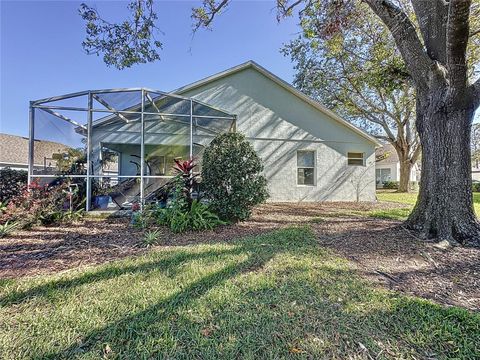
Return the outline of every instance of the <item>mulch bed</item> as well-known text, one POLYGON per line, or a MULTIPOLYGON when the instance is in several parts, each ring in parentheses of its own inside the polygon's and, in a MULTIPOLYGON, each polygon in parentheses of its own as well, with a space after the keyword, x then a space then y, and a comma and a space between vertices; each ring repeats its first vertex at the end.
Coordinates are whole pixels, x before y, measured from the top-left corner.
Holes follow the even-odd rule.
MULTIPOLYGON (((460 247, 443 250, 417 238, 397 221, 374 219, 348 214, 354 212, 405 206, 401 204, 385 203, 275 203, 258 207, 249 221, 201 233, 173 234, 165 229, 161 229, 160 242, 155 248, 159 250, 165 246, 187 245, 193 243, 226 241, 250 235, 256 235, 286 226, 311 224, 321 245, 352 261, 360 275, 383 287, 432 300, 443 305, 455 305, 478 311, 480 310, 480 249, 460 247)), ((0 239, 0 279, 51 273, 87 265, 97 264, 149 251, 142 243, 143 231, 132 228, 126 218, 98 219, 89 219, 70 225, 47 227, 37 227, 29 231, 18 231, 8 238, 0 239)))

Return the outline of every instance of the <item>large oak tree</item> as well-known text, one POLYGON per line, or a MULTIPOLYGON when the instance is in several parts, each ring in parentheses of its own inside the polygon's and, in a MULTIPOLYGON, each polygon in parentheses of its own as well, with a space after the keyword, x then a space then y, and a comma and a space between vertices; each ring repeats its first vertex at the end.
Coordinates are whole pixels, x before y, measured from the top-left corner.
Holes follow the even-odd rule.
POLYGON ((413 82, 397 49, 393 40, 383 24, 364 4, 357 7, 354 14, 350 13, 348 21, 344 21, 340 26, 332 27, 326 17, 330 18, 327 5, 325 9, 308 9, 299 14, 302 33, 295 39, 289 42, 281 51, 290 57, 295 65, 294 85, 305 93, 319 101, 359 127, 391 144, 398 157, 400 166, 399 192, 407 192, 411 189, 410 180, 412 169, 419 158, 421 150, 420 143, 415 127, 415 98, 413 82))
MULTIPOLYGON (((416 125, 422 148, 422 179, 417 203, 407 222, 407 226, 420 232, 423 237, 454 242, 480 242, 480 225, 473 210, 470 149, 471 126, 475 110, 480 104, 480 80, 469 79, 469 61, 467 57, 467 48, 470 37, 478 34, 479 30, 470 28, 470 20, 479 18, 479 8, 472 8, 472 0, 410 0, 415 19, 411 19, 404 3, 387 0, 363 0, 389 31, 412 79, 416 94, 416 125)), ((279 17, 291 15, 295 11, 316 11, 321 12, 332 31, 348 21, 350 16, 361 2, 356 0, 276 0, 279 17), (329 9, 327 14, 324 9, 329 9)), ((209 27, 216 16, 229 4, 229 0, 203 0, 202 6, 193 10, 194 28, 209 27)), ((140 51, 140 61, 153 54, 144 51, 143 42, 138 44, 124 41, 127 50, 135 50, 136 45, 140 51)), ((141 21, 131 24, 147 24, 147 28, 139 26, 143 37, 151 28, 150 18, 136 17, 141 21)), ((91 34, 92 42, 103 34, 91 34)), ((143 0, 137 0, 132 4, 143 4, 143 0)), ((92 25, 92 20, 87 19, 87 27, 92 25)), ((118 52, 120 47, 112 46, 113 50, 118 52)), ((134 32, 127 30, 127 38, 134 32)))

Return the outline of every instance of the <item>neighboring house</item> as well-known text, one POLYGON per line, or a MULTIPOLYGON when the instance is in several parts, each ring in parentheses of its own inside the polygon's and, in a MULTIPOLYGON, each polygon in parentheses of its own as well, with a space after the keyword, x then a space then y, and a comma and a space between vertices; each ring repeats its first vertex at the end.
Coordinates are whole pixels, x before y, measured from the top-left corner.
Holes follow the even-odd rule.
MULTIPOLYGON (((390 144, 386 144, 381 147, 377 148, 376 153, 377 158, 381 158, 381 160, 376 162, 375 169, 376 175, 376 188, 383 188, 383 184, 386 182, 398 182, 400 179, 400 164, 399 160, 398 155, 394 147, 390 144)), ((417 163, 411 168, 410 179, 411 182, 415 182, 419 181, 420 177, 420 169, 417 163)))
POLYGON ((265 167, 264 171, 269 183, 270 201, 375 201, 375 147, 380 145, 376 139, 347 122, 337 115, 254 62, 250 61, 240 65, 178 89, 174 93, 190 97, 237 115, 237 130, 245 135, 263 160, 265 167))
POLYGON ((478 182, 480 182, 480 167, 473 166, 472 169, 472 180, 478 182))
MULTIPOLYGON (((28 170, 28 163, 29 141, 28 137, 25 137, 0 133, 0 169, 8 167, 9 168, 19 170, 28 170)), ((56 161, 54 160, 55 154, 59 154, 63 153, 69 149, 69 147, 60 143, 56 142, 41 140, 35 140, 34 145, 35 150, 34 155, 34 167, 37 172, 47 171, 56 166, 56 161)))

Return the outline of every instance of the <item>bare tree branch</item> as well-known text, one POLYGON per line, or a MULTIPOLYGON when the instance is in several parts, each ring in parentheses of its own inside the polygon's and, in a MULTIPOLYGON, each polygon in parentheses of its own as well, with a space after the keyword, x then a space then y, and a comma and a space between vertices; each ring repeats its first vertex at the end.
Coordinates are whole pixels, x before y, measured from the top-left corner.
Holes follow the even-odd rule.
POLYGON ((476 29, 478 30, 474 30, 470 31, 469 37, 471 38, 475 36, 480 34, 480 29, 476 29))

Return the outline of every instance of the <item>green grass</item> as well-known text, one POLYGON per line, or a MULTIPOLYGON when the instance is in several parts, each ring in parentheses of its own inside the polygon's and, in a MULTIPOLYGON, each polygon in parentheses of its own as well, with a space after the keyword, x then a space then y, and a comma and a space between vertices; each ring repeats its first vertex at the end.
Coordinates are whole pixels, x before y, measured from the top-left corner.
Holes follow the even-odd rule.
POLYGON ((411 208, 402 208, 400 209, 376 210, 372 210, 367 213, 369 217, 376 218, 384 219, 399 220, 406 220, 411 211, 411 208))
POLYGON ((305 227, 285 229, 260 236, 224 243, 173 247, 150 252, 146 255, 104 265, 70 271, 55 275, 4 281, 0 283, 0 359, 60 358, 81 359, 116 358, 121 359, 265 359, 362 358, 368 356, 382 358, 453 358, 472 359, 480 357, 480 315, 457 308, 444 308, 427 301, 373 288, 358 277, 348 262, 319 247, 311 230, 305 227))
MULTIPOLYGON (((412 209, 415 204, 417 199, 418 193, 399 193, 387 191, 378 191, 377 196, 378 200, 383 201, 393 202, 411 205, 412 209)), ((480 193, 473 193, 473 199, 475 212, 478 216, 480 213, 480 193)))

